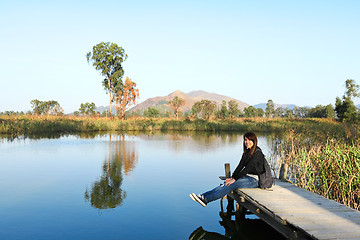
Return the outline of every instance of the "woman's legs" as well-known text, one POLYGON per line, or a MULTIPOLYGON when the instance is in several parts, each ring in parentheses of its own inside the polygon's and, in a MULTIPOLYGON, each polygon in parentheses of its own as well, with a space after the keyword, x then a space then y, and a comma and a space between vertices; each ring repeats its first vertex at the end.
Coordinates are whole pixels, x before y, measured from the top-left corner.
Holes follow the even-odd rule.
POLYGON ((202 194, 201 194, 204 199, 206 203, 208 203, 221 198, 228 194, 229 193, 233 190, 237 188, 254 188, 258 187, 258 182, 259 181, 254 178, 249 176, 245 176, 245 177, 238 179, 237 181, 230 185, 226 186, 223 184, 209 191, 202 194))

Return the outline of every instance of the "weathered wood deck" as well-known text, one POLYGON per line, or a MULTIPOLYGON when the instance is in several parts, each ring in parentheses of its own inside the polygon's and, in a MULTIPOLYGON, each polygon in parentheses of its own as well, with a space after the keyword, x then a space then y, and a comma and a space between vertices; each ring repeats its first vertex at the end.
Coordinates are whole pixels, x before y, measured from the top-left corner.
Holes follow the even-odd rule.
POLYGON ((311 192, 293 185, 291 183, 275 180, 275 183, 271 190, 253 189, 238 189, 228 195, 235 200, 241 205, 253 213, 266 222, 287 238, 292 239, 360 239, 360 212, 311 192))

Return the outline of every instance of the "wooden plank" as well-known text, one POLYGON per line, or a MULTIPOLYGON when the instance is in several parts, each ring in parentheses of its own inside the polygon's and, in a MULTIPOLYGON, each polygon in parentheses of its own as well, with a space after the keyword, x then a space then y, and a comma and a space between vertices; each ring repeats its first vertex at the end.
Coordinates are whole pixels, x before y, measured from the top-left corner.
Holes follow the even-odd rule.
POLYGON ((279 212, 284 212, 282 211, 289 212, 293 212, 306 211, 306 210, 310 212, 328 212, 330 211, 334 213, 352 213, 352 211, 350 210, 339 207, 333 206, 332 207, 328 206, 323 208, 316 206, 309 205, 305 204, 303 206, 299 205, 290 205, 272 204, 265 202, 260 202, 260 204, 270 207, 275 211, 279 210, 279 212))
POLYGON ((244 207, 256 215, 271 226, 280 233, 285 236, 291 239, 313 239, 313 238, 301 229, 294 227, 290 224, 288 224, 278 217, 271 212, 261 206, 257 206, 253 204, 249 201, 248 200, 242 201, 242 200, 239 195, 234 193, 230 193, 229 196, 231 197, 244 207))
POLYGON ((240 189, 235 191, 230 195, 242 205, 261 218, 285 236, 297 239, 301 234, 304 238, 327 239, 360 239, 360 212, 341 204, 295 186, 287 182, 275 181, 275 185, 270 191, 258 189, 240 189))
POLYGON ((323 230, 311 230, 310 233, 314 236, 319 239, 338 239, 349 238, 353 238, 357 237, 359 240, 360 236, 358 232, 354 232, 350 230, 349 231, 343 230, 339 231, 333 230, 325 229, 323 230))
POLYGON ((339 223, 341 222, 350 223, 348 224, 353 223, 357 224, 360 229, 360 221, 359 223, 360 217, 355 213, 342 213, 332 214, 328 212, 326 213, 318 213, 309 215, 308 213, 297 212, 293 213, 279 213, 276 215, 281 215, 282 218, 290 219, 297 218, 307 219, 310 221, 315 221, 317 222, 321 220, 322 221, 326 222, 331 221, 335 221, 339 223))

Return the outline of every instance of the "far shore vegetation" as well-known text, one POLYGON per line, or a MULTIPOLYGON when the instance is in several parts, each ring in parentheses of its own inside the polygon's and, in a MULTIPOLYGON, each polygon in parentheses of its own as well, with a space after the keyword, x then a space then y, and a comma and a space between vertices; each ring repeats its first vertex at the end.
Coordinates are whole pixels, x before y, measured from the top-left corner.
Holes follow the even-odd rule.
POLYGON ((242 132, 246 131, 263 132, 276 132, 280 133, 288 130, 292 130, 298 133, 305 133, 314 134, 319 137, 334 137, 344 139, 355 139, 359 133, 357 128, 358 124, 344 123, 332 119, 320 118, 287 119, 285 118, 263 118, 259 117, 251 118, 221 119, 208 120, 185 118, 181 119, 167 118, 157 118, 135 117, 124 120, 116 118, 94 117, 58 116, 47 116, 25 115, 14 116, 0 115, 0 134, 13 135, 20 135, 50 133, 66 133, 112 131, 217 131, 232 131, 242 132))

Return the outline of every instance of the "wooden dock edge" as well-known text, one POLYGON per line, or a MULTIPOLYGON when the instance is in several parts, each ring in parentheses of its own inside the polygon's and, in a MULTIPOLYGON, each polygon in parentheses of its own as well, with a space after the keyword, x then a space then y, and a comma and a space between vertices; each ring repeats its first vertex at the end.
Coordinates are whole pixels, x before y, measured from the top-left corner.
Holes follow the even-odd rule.
POLYGON ((302 229, 295 226, 289 223, 285 220, 275 214, 264 206, 260 204, 249 196, 244 193, 239 189, 238 189, 228 194, 228 196, 238 202, 242 206, 257 216, 268 224, 281 234, 289 239, 317 239, 302 229))
MULTIPOLYGON (((244 208, 257 216, 281 234, 289 239, 318 239, 304 230, 298 227, 293 225, 275 214, 270 210, 264 206, 260 204, 255 200, 243 192, 239 188, 226 195, 234 200, 244 208)), ((229 177, 231 177, 230 167, 230 163, 225 163, 225 177, 220 177, 220 179, 224 180, 229 177)), ((286 181, 285 177, 287 174, 287 166, 282 166, 280 176, 281 174, 281 181, 286 181)), ((222 209, 223 212, 223 206, 222 209)))

